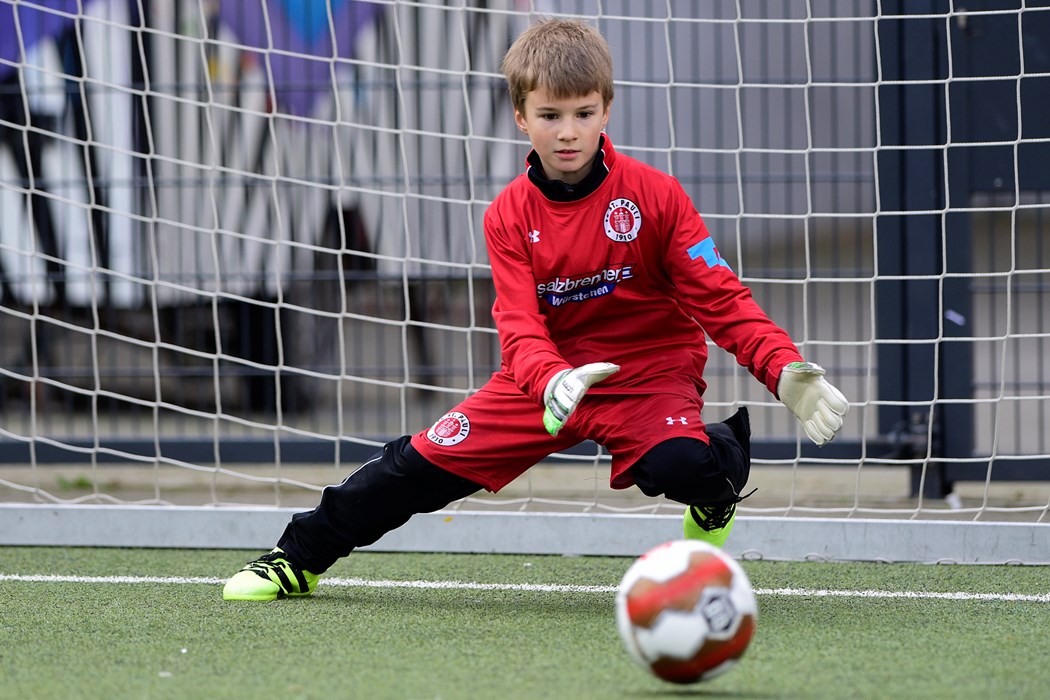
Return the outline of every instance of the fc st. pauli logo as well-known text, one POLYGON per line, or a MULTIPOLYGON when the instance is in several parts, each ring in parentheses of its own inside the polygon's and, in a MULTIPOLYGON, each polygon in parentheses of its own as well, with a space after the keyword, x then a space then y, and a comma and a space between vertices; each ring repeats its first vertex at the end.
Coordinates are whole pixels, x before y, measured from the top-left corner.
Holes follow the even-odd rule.
POLYGON ((466 415, 457 411, 452 411, 439 418, 428 431, 426 436, 431 442, 446 446, 455 445, 466 439, 470 431, 470 422, 466 415))
POLYGON ((607 209, 604 219, 604 229, 608 238, 616 242, 631 242, 637 238, 642 222, 640 210, 634 202, 625 198, 618 198, 611 201, 607 209))

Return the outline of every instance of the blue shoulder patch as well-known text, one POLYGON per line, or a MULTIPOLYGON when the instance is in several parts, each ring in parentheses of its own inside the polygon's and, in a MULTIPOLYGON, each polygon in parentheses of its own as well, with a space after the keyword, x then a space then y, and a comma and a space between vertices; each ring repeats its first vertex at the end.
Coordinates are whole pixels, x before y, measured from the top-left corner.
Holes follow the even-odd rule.
POLYGON ((695 244, 687 249, 687 253, 692 260, 702 259, 709 268, 713 268, 717 266, 723 266, 731 271, 731 268, 718 252, 713 240, 709 237, 695 244))

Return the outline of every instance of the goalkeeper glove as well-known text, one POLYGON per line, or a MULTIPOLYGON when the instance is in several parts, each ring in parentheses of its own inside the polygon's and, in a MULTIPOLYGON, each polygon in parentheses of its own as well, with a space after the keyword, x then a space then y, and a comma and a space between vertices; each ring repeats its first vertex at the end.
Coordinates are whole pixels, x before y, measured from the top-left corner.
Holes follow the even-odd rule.
POLYGON ((549 381, 544 393, 545 410, 543 417, 544 426, 549 434, 556 436, 577 407, 589 388, 594 384, 605 379, 620 369, 619 365, 603 362, 586 364, 574 369, 561 371, 549 381))
POLYGON ((784 367, 778 383, 778 393, 780 401, 794 414, 801 423, 808 437, 818 446, 822 446, 831 440, 842 426, 849 404, 841 392, 824 379, 825 370, 818 365, 808 362, 792 362, 784 367))

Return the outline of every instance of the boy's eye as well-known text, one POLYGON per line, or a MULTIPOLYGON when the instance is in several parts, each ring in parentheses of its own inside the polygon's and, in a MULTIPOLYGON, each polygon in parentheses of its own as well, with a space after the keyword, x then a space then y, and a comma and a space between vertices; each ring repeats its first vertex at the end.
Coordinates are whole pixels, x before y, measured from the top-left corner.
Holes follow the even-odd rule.
MULTIPOLYGON (((538 115, 541 120, 553 121, 558 120, 561 116, 558 112, 545 112, 538 115)), ((574 118, 581 119, 588 119, 593 117, 597 113, 593 110, 584 110, 573 114, 574 118)))

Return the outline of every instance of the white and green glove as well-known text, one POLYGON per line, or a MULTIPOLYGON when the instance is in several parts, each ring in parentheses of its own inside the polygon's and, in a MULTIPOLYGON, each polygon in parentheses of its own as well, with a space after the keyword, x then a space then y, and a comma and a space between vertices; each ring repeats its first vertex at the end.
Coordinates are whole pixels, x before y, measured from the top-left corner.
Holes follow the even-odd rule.
POLYGON ((817 364, 806 362, 792 362, 784 367, 778 383, 778 393, 780 400, 800 421, 808 437, 820 447, 832 440, 843 424, 843 418, 848 411, 849 405, 844 395, 824 378, 825 370, 817 364))
POLYGON ((603 362, 587 364, 577 368, 557 373, 548 383, 544 393, 544 401, 545 409, 543 417, 544 427, 552 436, 556 436, 573 413, 588 390, 592 385, 609 377, 620 369, 619 365, 603 362))

